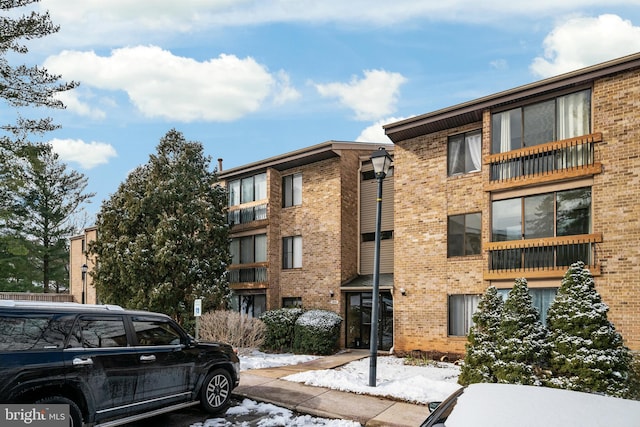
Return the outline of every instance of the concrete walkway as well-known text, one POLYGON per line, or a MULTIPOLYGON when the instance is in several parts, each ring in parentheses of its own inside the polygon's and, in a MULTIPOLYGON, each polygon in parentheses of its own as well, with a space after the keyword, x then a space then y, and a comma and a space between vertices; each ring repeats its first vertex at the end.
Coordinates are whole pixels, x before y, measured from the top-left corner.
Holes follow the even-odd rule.
POLYGON ((370 352, 364 350, 351 350, 328 356, 300 364, 280 367, 249 370, 241 372, 240 385, 232 392, 237 396, 249 398, 253 400, 270 403, 298 412, 320 417, 353 420, 365 426, 413 427, 420 425, 429 414, 428 408, 424 405, 407 403, 379 397, 358 394, 305 385, 280 379, 286 376, 309 370, 333 369, 353 361, 368 357, 370 352))

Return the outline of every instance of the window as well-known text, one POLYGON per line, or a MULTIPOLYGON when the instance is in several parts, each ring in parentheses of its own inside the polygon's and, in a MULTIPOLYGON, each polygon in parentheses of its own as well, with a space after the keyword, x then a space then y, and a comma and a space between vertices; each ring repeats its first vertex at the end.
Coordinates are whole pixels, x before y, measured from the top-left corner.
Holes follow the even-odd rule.
POLYGON ((481 131, 475 131, 449 137, 448 144, 448 174, 449 176, 479 171, 481 167, 481 131))
POLYGON ((159 320, 151 319, 148 320, 139 318, 133 318, 133 324, 138 343, 138 345, 145 346, 177 345, 181 343, 181 338, 179 333, 173 328, 169 322, 159 320))
POLYGON ((232 239, 230 246, 230 250, 232 258, 232 264, 247 264, 267 261, 267 239, 266 234, 260 234, 258 235, 246 236, 232 239))
POLYGON ((301 172, 296 174, 290 175, 283 177, 283 207, 288 207, 300 205, 302 204, 302 176, 301 172))
POLYGON ((492 115, 492 153, 499 153, 537 145, 552 141, 565 139, 585 135, 590 132, 590 126, 591 90, 584 90, 550 100, 498 113, 492 115))
MULTIPOLYGON (((496 201, 492 205, 492 241, 506 241, 526 239, 535 239, 586 234, 591 233, 591 187, 575 189, 496 201)), ((568 266, 579 260, 590 264, 594 258, 593 243, 583 242, 557 244, 537 242, 526 247, 490 251, 490 268, 495 270, 518 269, 524 268, 531 269, 568 266)))
MULTIPOLYGON (((362 242, 374 242, 375 240, 375 232, 371 232, 369 233, 363 233, 362 236, 362 242)), ((381 231, 380 234, 380 240, 386 240, 393 239, 393 230, 389 231, 381 231)))
POLYGON ((253 176, 247 177, 237 180, 230 181, 228 184, 229 198, 229 206, 235 206, 241 204, 266 199, 267 197, 266 190, 266 173, 262 173, 253 176))
POLYGON ((293 237, 287 237, 283 238, 283 269, 302 268, 302 236, 295 236, 293 237))
MULTIPOLYGON (((540 320, 544 326, 546 324, 547 312, 557 293, 557 288, 528 288, 530 294, 532 299, 532 305, 537 309, 540 316, 540 320)), ((501 296, 505 301, 511 289, 499 289, 498 292, 501 296)))
POLYGON ((590 233, 591 227, 591 187, 575 189, 511 199, 493 201, 492 206, 492 241, 507 241, 512 240, 584 234, 590 233))
POLYGON ((448 230, 447 239, 448 257, 472 255, 481 253, 481 213, 474 213, 472 214, 453 215, 448 217, 448 230))
POLYGON ((55 320, 52 320, 50 315, 43 316, 30 316, 29 318, 22 316, 4 316, 0 318, 0 351, 12 351, 61 348, 65 338, 65 332, 62 321, 58 324, 55 320))
POLYGON ((476 310, 481 297, 478 295, 449 295, 449 312, 448 335, 453 336, 465 336, 469 333, 469 329, 473 323, 472 317, 476 310))
POLYGON ((284 299, 283 297, 282 307, 285 308, 302 308, 302 298, 300 297, 285 297, 284 299))
POLYGON ((124 347, 128 346, 123 317, 90 317, 83 317, 77 323, 72 334, 68 346, 73 347, 95 348, 124 347))
POLYGON ((232 309, 242 314, 252 318, 257 318, 266 311, 266 295, 263 293, 243 293, 241 294, 236 294, 232 295, 231 302, 232 309))

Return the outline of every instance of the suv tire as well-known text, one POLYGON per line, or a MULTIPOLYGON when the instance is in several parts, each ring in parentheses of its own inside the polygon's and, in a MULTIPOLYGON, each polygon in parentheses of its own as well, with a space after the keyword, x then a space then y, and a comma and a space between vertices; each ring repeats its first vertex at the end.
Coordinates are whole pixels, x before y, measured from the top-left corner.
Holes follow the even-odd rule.
POLYGON ((203 409, 210 414, 216 414, 224 410, 229 405, 232 388, 232 382, 231 377, 227 371, 223 369, 216 369, 209 374, 205 379, 201 393, 201 404, 203 409))
POLYGON ((35 402, 37 404, 64 404, 69 405, 69 413, 71 420, 70 427, 82 427, 82 416, 81 411, 78 406, 75 402, 67 398, 60 396, 52 396, 45 398, 41 399, 35 402))

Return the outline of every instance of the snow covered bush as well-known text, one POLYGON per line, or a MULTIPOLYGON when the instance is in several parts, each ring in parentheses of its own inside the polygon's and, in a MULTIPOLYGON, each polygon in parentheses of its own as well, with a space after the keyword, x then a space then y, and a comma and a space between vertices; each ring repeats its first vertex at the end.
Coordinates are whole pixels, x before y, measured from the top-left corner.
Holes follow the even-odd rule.
POLYGON ((201 339, 209 341, 218 341, 228 343, 240 351, 261 348, 264 339, 266 328, 264 324, 261 320, 249 317, 238 312, 225 310, 218 310, 205 313, 200 317, 200 324, 199 335, 201 339))
POLYGON ((341 324, 343 318, 334 312, 323 310, 309 310, 301 315, 295 322, 294 343, 293 347, 296 352, 303 353, 324 355, 333 353, 337 350, 341 324))
POLYGON ((624 346, 622 337, 607 318, 608 308, 596 290, 592 275, 581 261, 570 266, 563 279, 557 295, 549 309, 547 317, 548 341, 551 348, 549 364, 553 376, 547 385, 562 388, 588 392, 602 393, 613 396, 624 397, 630 393, 628 379, 631 367, 631 356, 629 350, 624 346))
POLYGON ((264 338, 263 349, 274 351, 288 351, 292 349, 294 336, 294 329, 296 320, 302 315, 304 309, 298 308, 282 308, 264 312, 260 317, 266 327, 265 340, 264 338))
POLYGON ((504 302, 494 286, 490 286, 481 299, 473 316, 474 325, 470 328, 464 361, 458 381, 461 385, 483 382, 493 383, 497 382, 494 371, 497 358, 496 342, 504 302))
POLYGON ((539 319, 539 313, 533 306, 526 279, 517 279, 504 304, 497 336, 496 345, 498 359, 495 366, 495 375, 498 382, 503 383, 531 385, 537 385, 541 383, 538 373, 542 370, 547 354, 546 331, 539 319))

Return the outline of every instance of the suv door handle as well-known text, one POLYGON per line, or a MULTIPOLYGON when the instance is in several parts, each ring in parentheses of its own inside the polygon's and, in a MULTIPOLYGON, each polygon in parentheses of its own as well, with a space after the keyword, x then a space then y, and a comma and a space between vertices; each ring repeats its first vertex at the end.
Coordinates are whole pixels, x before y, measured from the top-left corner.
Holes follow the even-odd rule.
POLYGON ((76 357, 72 360, 72 364, 75 366, 82 366, 89 365, 93 365, 93 362, 91 358, 87 358, 85 359, 76 357))
POLYGON ((154 362, 156 359, 155 355, 141 355, 140 357, 140 361, 143 362, 154 362))

